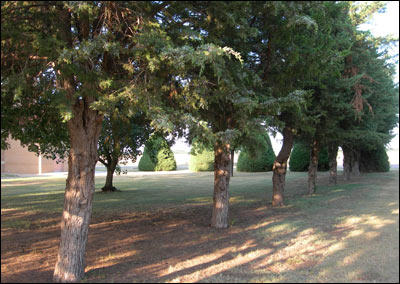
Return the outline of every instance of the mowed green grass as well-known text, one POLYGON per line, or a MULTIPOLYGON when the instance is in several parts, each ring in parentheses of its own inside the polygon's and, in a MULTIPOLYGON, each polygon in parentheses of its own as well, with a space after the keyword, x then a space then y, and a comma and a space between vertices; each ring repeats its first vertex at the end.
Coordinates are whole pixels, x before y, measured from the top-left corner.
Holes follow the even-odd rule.
MULTIPOLYGON (((158 208, 167 208, 185 205, 204 205, 212 202, 213 186, 213 172, 203 172, 201 173, 191 173, 168 175, 129 176, 123 175, 114 177, 114 184, 121 192, 103 193, 100 189, 105 184, 105 177, 96 177, 94 202, 93 203, 93 214, 102 214, 106 209, 109 214, 113 212, 117 214, 123 211, 139 211, 152 210, 158 208)), ((11 178, 3 179, 1 193, 2 209, 13 209, 48 213, 61 212, 63 205, 65 185, 65 178, 54 178, 39 177, 35 178, 11 178)), ((249 204, 263 200, 269 200, 271 196, 271 181, 272 173, 236 173, 231 179, 230 190, 231 204, 249 204)), ((304 173, 291 173, 287 176, 288 181, 307 178, 304 173)), ((296 193, 301 194, 297 189, 296 193)), ((305 193, 307 188, 303 188, 305 193)))
MULTIPOLYGON (((345 282, 399 282, 399 170, 393 170, 387 173, 370 173, 345 183, 340 176, 337 186, 327 186, 328 173, 318 173, 317 193, 307 197, 307 173, 288 172, 286 181, 285 198, 286 207, 273 209, 270 205, 272 192, 271 173, 235 173, 230 185, 230 225, 233 232, 246 232, 238 238, 228 237, 236 245, 225 256, 228 261, 209 264, 215 269, 210 272, 208 266, 202 266, 194 273, 183 273, 185 265, 196 266, 196 258, 189 264, 182 259, 182 267, 167 267, 170 276, 162 277, 148 275, 154 282, 345 282), (262 213, 257 220, 247 220, 240 215, 248 209, 262 213), (251 250, 243 248, 242 244, 250 244, 251 250)), ((115 178, 115 185, 121 192, 101 194, 100 189, 104 185, 105 177, 96 178, 96 190, 93 206, 93 214, 99 219, 128 212, 148 212, 162 209, 179 210, 195 206, 212 208, 213 172, 168 175, 134 176, 120 176, 115 178)), ((42 213, 62 213, 65 178, 11 178, 2 180, 1 197, 2 213, 9 210, 42 213)), ((125 275, 124 265, 115 269, 106 270, 99 277, 94 270, 88 270, 86 282, 130 281, 139 280, 125 275)), ((32 223, 21 216, 2 222, 2 228, 29 229, 32 223)), ((200 231, 210 240, 220 235, 216 232, 200 227, 200 231)), ((209 241, 210 247, 214 241, 209 241)))

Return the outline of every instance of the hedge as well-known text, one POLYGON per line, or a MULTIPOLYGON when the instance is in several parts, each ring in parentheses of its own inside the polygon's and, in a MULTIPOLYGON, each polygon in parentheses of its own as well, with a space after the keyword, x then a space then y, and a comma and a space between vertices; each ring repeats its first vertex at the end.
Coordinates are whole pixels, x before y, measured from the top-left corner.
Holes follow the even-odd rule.
POLYGON ((260 172, 271 171, 273 166, 274 161, 276 157, 272 147, 270 139, 267 132, 262 134, 259 134, 253 137, 254 141, 253 145, 248 145, 243 147, 239 155, 237 165, 237 171, 246 172, 260 172))
MULTIPOLYGON (((305 143, 299 142, 295 142, 290 157, 289 163, 289 167, 290 171, 299 172, 304 172, 308 171, 310 159, 310 155, 311 151, 310 146, 305 143)), ((327 147, 323 147, 319 153, 318 164, 318 171, 329 171, 329 159, 328 154, 327 147)))
POLYGON ((380 144, 375 146, 377 147, 376 148, 372 150, 361 150, 360 153, 360 157, 359 161, 360 171, 363 172, 388 172, 390 169, 390 165, 389 158, 386 152, 384 145, 380 144))
POLYGON ((139 162, 138 167, 140 171, 169 171, 176 170, 176 162, 173 153, 164 137, 159 134, 155 134, 146 142, 143 155, 139 162))

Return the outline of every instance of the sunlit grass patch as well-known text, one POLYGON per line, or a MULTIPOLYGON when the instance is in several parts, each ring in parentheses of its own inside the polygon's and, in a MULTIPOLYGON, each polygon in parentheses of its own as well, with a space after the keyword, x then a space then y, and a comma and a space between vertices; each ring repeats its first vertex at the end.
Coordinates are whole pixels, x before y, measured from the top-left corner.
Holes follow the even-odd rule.
MULTIPOLYGON (((93 202, 92 222, 90 226, 87 274, 83 282, 212 282, 339 282, 397 282, 398 276, 398 184, 383 176, 365 175, 354 183, 339 182, 338 186, 327 186, 327 174, 321 173, 318 178, 323 181, 317 188, 317 194, 310 196, 306 195, 307 173, 289 173, 285 190, 285 206, 277 208, 271 206, 272 182, 272 173, 237 173, 231 180, 229 218, 229 228, 221 231, 208 227, 212 209, 213 177, 212 173, 154 176, 115 176, 115 186, 122 191, 113 193, 101 193, 100 188, 104 185, 105 177, 96 177, 96 191, 93 202)), ((24 187, 21 180, 16 181, 12 187, 2 188, 2 228, 6 236, 23 232, 27 235, 43 232, 54 232, 52 242, 58 245, 58 232, 64 197, 65 180, 48 179, 39 181, 29 181, 24 187)), ((398 178, 397 172, 391 174, 398 178)))
POLYGON ((1 228, 8 228, 24 230, 29 229, 31 228, 32 224, 30 221, 26 220, 17 219, 15 220, 2 220, 1 224, 1 228))

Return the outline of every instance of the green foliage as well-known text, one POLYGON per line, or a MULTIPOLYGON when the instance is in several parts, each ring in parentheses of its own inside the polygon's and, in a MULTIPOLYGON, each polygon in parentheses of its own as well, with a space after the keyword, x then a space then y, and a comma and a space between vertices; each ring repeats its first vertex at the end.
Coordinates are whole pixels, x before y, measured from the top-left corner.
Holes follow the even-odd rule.
POLYGON ((99 161, 107 167, 113 164, 126 163, 129 159, 135 162, 137 157, 141 152, 139 149, 148 139, 152 131, 149 120, 148 120, 143 112, 138 112, 131 117, 127 117, 120 113, 119 108, 115 108, 111 115, 106 115, 103 120, 103 125, 101 134, 99 138, 99 148, 98 146, 99 161))
POLYGON ((377 144, 374 149, 365 149, 360 151, 360 156, 359 160, 360 172, 388 172, 390 169, 390 164, 388 156, 385 147, 381 144, 377 144))
POLYGON ((138 167, 140 171, 154 171, 155 169, 155 165, 151 159, 148 151, 145 149, 141 158, 139 162, 138 167))
POLYGON ((199 145, 200 143, 196 141, 195 140, 192 144, 192 149, 191 147, 190 155, 189 170, 196 172, 209 171, 213 171, 214 169, 214 151, 212 146, 209 146, 199 145))
POLYGON ((327 147, 323 147, 320 152, 319 154, 318 165, 318 170, 321 171, 328 171, 329 169, 329 162, 328 149, 327 147))
POLYGON ((360 25, 367 22, 372 19, 372 18, 376 12, 383 13, 386 9, 386 5, 385 1, 352 1, 350 7, 349 13, 351 18, 354 25, 360 25))
MULTIPOLYGON (((53 157, 67 153, 70 141, 66 125, 74 115, 72 109, 85 101, 87 107, 107 116, 120 102, 129 107, 119 115, 131 118, 138 109, 145 110, 152 123, 152 127, 177 131, 189 128, 192 136, 207 142, 224 141, 232 146, 262 120, 277 131, 281 131, 284 124, 300 135, 305 134, 315 140, 339 140, 343 144, 368 146, 378 142, 386 144, 391 138, 390 131, 398 122, 398 89, 393 83, 394 68, 389 63, 385 42, 357 30, 356 25, 366 22, 377 12, 384 10, 384 2, 363 3, 339 1, 325 2, 246 1, 192 2, 135 1, 119 2, 45 2, 3 1, 1 7, 2 69, 1 112, 1 148, 7 148, 6 139, 9 135, 19 140, 32 151, 53 157), (365 106, 357 120, 351 105, 356 84, 362 89, 362 98, 358 98, 365 106), (347 69, 359 71, 355 76, 346 76, 347 69), (345 63, 351 54, 351 64, 345 63)), ((135 150, 140 143, 132 147, 131 158, 136 156, 135 150)))
POLYGON ((310 158, 310 149, 307 145, 300 143, 295 143, 292 150, 290 157, 289 163, 289 167, 290 171, 308 171, 309 164, 310 158))
MULTIPOLYGON (((153 90, 161 90, 166 80, 166 76, 157 72, 161 65, 160 54, 162 49, 169 46, 169 40, 154 17, 161 5, 154 2, 118 2, 112 4, 104 2, 28 2, 8 1, 1 4, 1 38, 2 74, 1 119, 2 123, 1 136, 1 149, 7 148, 6 138, 11 134, 13 138, 18 139, 31 150, 52 157, 65 154, 69 149, 70 138, 67 129, 67 123, 76 115, 75 110, 85 102, 88 109, 97 110, 100 115, 110 113, 121 100, 125 106, 135 106, 142 110, 150 111, 152 106, 159 105, 160 92, 153 90), (146 107, 142 106, 145 99, 146 107), (153 104, 148 102, 158 100, 153 104)), ((122 114, 128 117, 134 115, 135 110, 122 114)), ((84 116, 89 112, 83 112, 84 116)))
POLYGON ((177 169, 175 168, 177 168, 175 159, 173 153, 169 147, 161 147, 157 155, 157 162, 155 166, 155 171, 172 171, 177 169))
POLYGON ((167 141, 162 135, 158 134, 153 134, 150 138, 146 143, 143 155, 140 161, 138 166, 140 171, 169 171, 176 170, 176 162, 173 153, 170 148, 167 141))
POLYGON ((268 133, 265 132, 260 134, 255 134, 253 138, 250 139, 252 143, 249 143, 243 147, 238 158, 237 167, 237 171, 248 172, 258 172, 271 171, 273 166, 274 161, 276 157, 274 152, 272 146, 268 133))
MULTIPOLYGON (((301 172, 308 171, 310 160, 310 153, 311 151, 310 146, 305 143, 301 142, 296 142, 293 147, 292 154, 291 152, 289 163, 289 167, 290 171, 301 172)), ((325 171, 329 170, 329 159, 328 154, 327 147, 323 147, 319 152, 318 163, 318 171, 325 171)))

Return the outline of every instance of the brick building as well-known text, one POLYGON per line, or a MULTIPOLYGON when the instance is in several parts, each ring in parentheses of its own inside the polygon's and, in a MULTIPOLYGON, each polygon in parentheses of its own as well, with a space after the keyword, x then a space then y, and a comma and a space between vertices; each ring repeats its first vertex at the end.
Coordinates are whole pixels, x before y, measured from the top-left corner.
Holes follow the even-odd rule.
POLYGON ((53 172, 62 172, 68 170, 68 163, 64 161, 57 164, 55 160, 47 159, 28 151, 27 148, 22 146, 19 141, 13 140, 9 138, 8 141, 10 145, 9 149, 5 150, 1 150, 1 173, 26 174, 39 174, 53 172))

